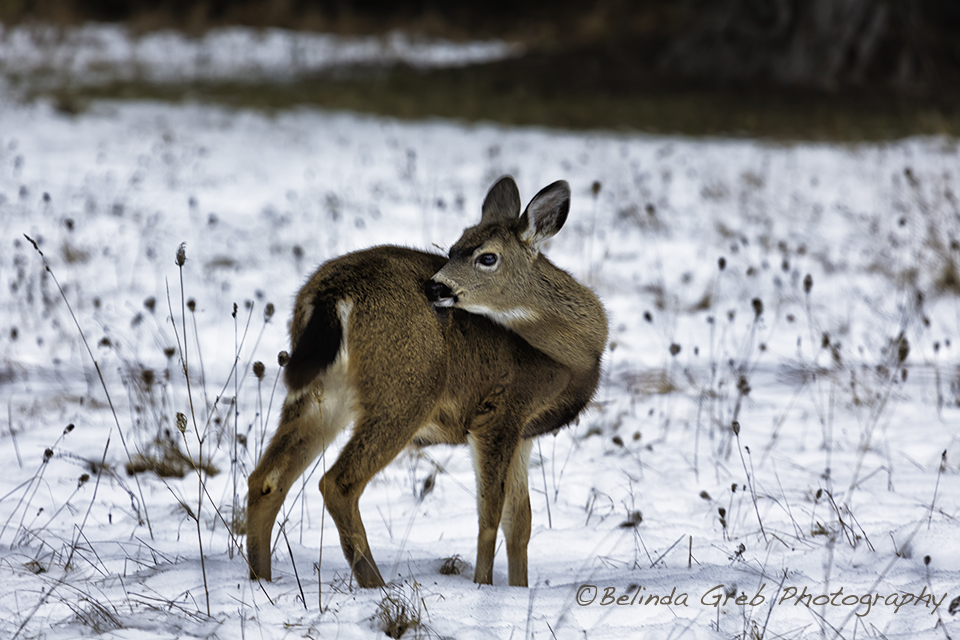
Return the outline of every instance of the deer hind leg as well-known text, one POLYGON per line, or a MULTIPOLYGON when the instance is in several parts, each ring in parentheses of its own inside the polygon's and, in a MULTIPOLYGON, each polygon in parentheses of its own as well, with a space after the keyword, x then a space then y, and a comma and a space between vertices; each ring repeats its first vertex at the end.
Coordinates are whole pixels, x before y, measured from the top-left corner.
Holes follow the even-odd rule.
POLYGON ((528 483, 528 469, 532 440, 527 439, 521 441, 511 461, 507 476, 505 502, 503 507, 501 525, 506 541, 509 571, 509 586, 528 586, 527 569, 527 551, 531 530, 531 512, 528 483))
POLYGON ((416 399, 405 412, 395 402, 381 400, 361 411, 350 439, 343 448, 337 460, 320 481, 320 490, 323 495, 326 507, 338 529, 344 554, 360 587, 371 588, 385 586, 384 581, 371 552, 359 510, 359 499, 368 482, 403 450, 426 419, 431 403, 430 399, 419 394, 407 396, 416 399))
MULTIPOLYGON (((492 584, 494 559, 497 533, 505 506, 508 481, 511 464, 516 455, 519 442, 519 429, 501 425, 497 429, 485 428, 473 430, 468 436, 468 442, 471 448, 477 481, 478 533, 477 555, 474 582, 481 584, 492 584)), ((522 535, 523 523, 515 522, 510 531, 515 535, 522 535)), ((518 514, 511 508, 511 517, 518 514)))
POLYGON ((279 426, 260 462, 248 478, 247 535, 247 552, 251 579, 271 580, 271 541, 273 527, 278 513, 293 483, 348 423, 352 417, 348 404, 336 388, 324 390, 318 383, 303 390, 289 393, 284 403, 279 426))

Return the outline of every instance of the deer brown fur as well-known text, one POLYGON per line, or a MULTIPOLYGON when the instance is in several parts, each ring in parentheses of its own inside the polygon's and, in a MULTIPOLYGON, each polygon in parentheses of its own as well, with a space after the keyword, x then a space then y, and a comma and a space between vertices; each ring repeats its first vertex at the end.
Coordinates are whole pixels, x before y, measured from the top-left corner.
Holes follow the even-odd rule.
POLYGON ((497 529, 504 529, 510 585, 527 586, 527 549, 531 528, 527 475, 531 438, 563 427, 582 411, 597 388, 608 329, 604 309, 595 295, 549 261, 541 252, 542 242, 559 231, 567 216, 570 192, 566 182, 553 183, 535 196, 521 216, 518 188, 512 178, 504 177, 492 187, 484 202, 480 224, 467 230, 446 257, 394 246, 380 246, 346 255, 323 264, 298 294, 290 328, 292 352, 284 374, 288 389, 276 435, 248 480, 247 547, 251 578, 271 579, 271 537, 276 516, 293 483, 346 425, 354 423, 353 433, 319 483, 325 504, 340 533, 342 548, 360 587, 385 585, 369 547, 357 503, 367 483, 409 444, 470 444, 476 473, 479 530, 474 582, 492 584, 497 529))

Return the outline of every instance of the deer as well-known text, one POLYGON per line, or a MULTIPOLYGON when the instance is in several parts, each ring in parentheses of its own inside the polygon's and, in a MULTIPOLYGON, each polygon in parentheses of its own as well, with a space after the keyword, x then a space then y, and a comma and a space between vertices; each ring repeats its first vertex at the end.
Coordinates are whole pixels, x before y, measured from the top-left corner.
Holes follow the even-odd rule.
POLYGON ((531 533, 531 511, 527 478, 532 439, 567 425, 581 414, 597 390, 607 338, 607 316, 597 295, 547 259, 542 246, 562 228, 570 208, 570 185, 556 181, 538 192, 521 215, 519 189, 511 176, 495 182, 483 201, 479 225, 467 228, 445 256, 387 244, 350 253, 324 263, 298 292, 289 328, 291 349, 283 374, 287 389, 277 429, 256 468, 249 474, 246 525, 249 578, 271 581, 271 539, 276 517, 294 482, 347 425, 353 424, 352 434, 318 484, 324 503, 338 530, 342 549, 358 585, 366 589, 386 586, 370 549, 359 509, 359 499, 369 481, 409 445, 469 444, 477 483, 478 536, 474 583, 491 585, 498 527, 505 536, 509 586, 528 585, 527 549, 531 533))

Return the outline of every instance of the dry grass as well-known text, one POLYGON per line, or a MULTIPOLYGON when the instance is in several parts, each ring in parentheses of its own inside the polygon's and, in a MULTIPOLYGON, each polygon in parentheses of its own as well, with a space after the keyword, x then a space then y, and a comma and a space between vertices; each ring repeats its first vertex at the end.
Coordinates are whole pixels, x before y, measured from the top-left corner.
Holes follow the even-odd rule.
POLYGON ((131 475, 147 472, 152 472, 163 478, 182 478, 199 468, 206 476, 216 476, 220 470, 208 459, 201 463, 192 459, 183 453, 179 444, 180 439, 174 439, 170 433, 166 433, 163 437, 156 439, 147 450, 135 452, 125 466, 126 472, 131 475))

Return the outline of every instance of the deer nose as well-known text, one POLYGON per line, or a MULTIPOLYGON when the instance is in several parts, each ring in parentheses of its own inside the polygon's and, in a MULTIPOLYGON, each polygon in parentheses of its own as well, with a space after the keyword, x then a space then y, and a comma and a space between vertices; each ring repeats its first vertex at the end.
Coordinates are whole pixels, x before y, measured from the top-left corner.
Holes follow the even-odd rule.
POLYGON ((425 292, 426 296, 431 303, 441 306, 449 306, 456 302, 456 297, 451 289, 446 284, 430 279, 425 284, 425 292))

